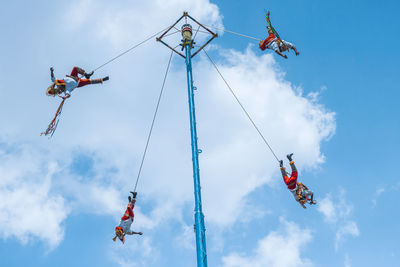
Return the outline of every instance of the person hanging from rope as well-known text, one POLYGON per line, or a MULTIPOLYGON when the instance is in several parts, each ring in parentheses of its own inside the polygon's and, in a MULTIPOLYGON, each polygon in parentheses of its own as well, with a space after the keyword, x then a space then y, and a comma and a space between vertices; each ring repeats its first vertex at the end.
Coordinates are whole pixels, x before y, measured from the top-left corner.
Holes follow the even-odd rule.
POLYGON ((130 230, 130 228, 134 220, 134 215, 133 210, 136 200, 137 192, 129 192, 133 195, 128 197, 129 202, 126 210, 122 218, 121 219, 120 224, 115 229, 115 235, 113 239, 115 243, 117 236, 121 241, 123 244, 125 241, 125 235, 131 235, 136 234, 141 235, 144 233, 140 232, 135 232, 130 230))
POLYGON ((287 56, 283 54, 282 53, 291 49, 295 51, 296 56, 300 54, 299 53, 295 46, 291 43, 281 39, 279 35, 272 25, 269 17, 270 13, 269 10, 266 15, 266 20, 268 24, 267 28, 268 30, 269 35, 266 39, 259 42, 259 46, 262 51, 263 51, 268 48, 269 49, 273 50, 279 55, 287 59, 287 56))
POLYGON ((267 48, 273 50, 279 55, 287 59, 288 57, 282 53, 291 49, 295 51, 296 56, 300 54, 299 53, 295 46, 291 43, 284 40, 282 40, 276 37, 271 27, 267 26, 269 35, 265 40, 259 42, 259 46, 262 51, 266 50, 267 48))
POLYGON ((46 93, 49 96, 54 96, 59 95, 61 98, 61 93, 64 93, 63 99, 69 98, 72 91, 76 88, 84 86, 90 84, 98 84, 103 82, 109 80, 109 76, 99 79, 90 79, 94 72, 86 73, 82 68, 78 67, 74 67, 70 75, 66 75, 65 79, 56 79, 54 75, 54 68, 52 67, 50 68, 51 74, 51 79, 53 83, 47 88, 46 93), (86 78, 87 79, 82 79, 78 77, 78 73, 86 78))
POLYGON ((303 208, 306 208, 305 203, 314 204, 316 204, 316 202, 313 198, 313 192, 307 188, 303 183, 297 182, 298 174, 297 169, 292 158, 293 154, 292 152, 291 154, 287 155, 288 160, 289 160, 292 171, 292 172, 289 178, 288 174, 284 166, 283 165, 283 160, 279 160, 280 166, 280 167, 283 179, 289 190, 293 195, 296 201, 298 201, 303 208))
POLYGON ((55 115, 45 131, 40 134, 43 135, 52 137, 57 127, 59 119, 65 100, 70 97, 71 93, 75 88, 84 86, 90 84, 97 84, 109 80, 108 76, 101 79, 88 79, 94 74, 93 70, 91 73, 87 73, 82 69, 78 67, 74 67, 70 75, 66 75, 65 79, 56 79, 54 75, 54 69, 52 66, 50 69, 51 75, 51 79, 53 83, 47 88, 46 93, 49 96, 55 96, 57 95, 63 99, 59 106, 55 115), (85 76, 86 79, 81 79, 78 74, 85 76), (62 96, 62 92, 64 95, 62 96))

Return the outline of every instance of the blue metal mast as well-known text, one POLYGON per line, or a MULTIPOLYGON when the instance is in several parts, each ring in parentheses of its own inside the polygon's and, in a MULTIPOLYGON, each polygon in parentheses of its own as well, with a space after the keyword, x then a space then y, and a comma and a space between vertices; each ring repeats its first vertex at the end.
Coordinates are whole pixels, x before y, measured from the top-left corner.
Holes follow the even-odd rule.
POLYGON ((194 212, 196 240, 197 258, 197 267, 207 267, 207 262, 206 243, 205 232, 204 215, 202 211, 201 194, 199 167, 199 162, 198 158, 199 152, 197 140, 196 119, 195 114, 194 93, 191 58, 192 58, 191 49, 193 44, 191 27, 189 24, 185 24, 182 28, 183 44, 185 51, 186 58, 185 56, 187 74, 188 94, 190 121, 191 137, 192 157, 193 169, 194 187, 195 207, 194 212))
POLYGON ((207 258, 206 245, 205 230, 204 215, 202 211, 201 192, 199 169, 199 163, 198 156, 201 151, 198 149, 195 111, 193 79, 192 74, 192 66, 191 59, 209 44, 218 35, 200 23, 186 12, 184 12, 182 16, 159 37, 155 39, 185 59, 187 72, 188 95, 190 122, 192 155, 193 171, 194 187, 195 205, 194 214, 195 224, 194 226, 196 238, 197 264, 198 267, 207 267, 207 258), (178 46, 168 44, 163 38, 173 34, 174 33, 168 33, 183 19, 185 20, 185 24, 181 27, 182 41, 182 52, 185 48, 185 55, 175 49, 178 46), (212 36, 208 40, 197 48, 192 51, 194 43, 194 39, 199 31, 200 27, 212 36), (189 19, 199 26, 193 39, 192 37, 192 26, 186 22, 189 19))

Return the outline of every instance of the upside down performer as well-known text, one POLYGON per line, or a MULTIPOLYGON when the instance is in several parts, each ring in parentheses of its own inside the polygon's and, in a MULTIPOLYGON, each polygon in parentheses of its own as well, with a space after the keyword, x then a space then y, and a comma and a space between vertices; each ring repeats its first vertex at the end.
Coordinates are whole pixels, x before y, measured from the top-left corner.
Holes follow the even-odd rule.
POLYGON ((300 55, 296 48, 293 44, 284 40, 278 39, 273 32, 271 28, 272 27, 268 27, 268 31, 269 35, 264 41, 260 41, 259 44, 260 49, 264 51, 266 48, 273 50, 279 55, 287 59, 288 57, 282 53, 289 50, 290 49, 294 50, 296 55, 300 55))
POLYGON ((107 76, 101 79, 88 79, 94 74, 93 70, 91 73, 87 73, 82 69, 78 67, 74 67, 70 75, 66 75, 65 79, 56 79, 54 75, 54 68, 52 67, 50 68, 51 74, 51 79, 53 83, 47 88, 46 93, 49 96, 55 96, 57 95, 63 99, 59 106, 55 115, 45 131, 41 133, 41 135, 52 136, 54 133, 57 127, 59 119, 65 100, 71 96, 71 93, 75 88, 84 86, 90 84, 97 84, 109 80, 109 77, 107 76), (83 75, 86 79, 81 79, 77 74, 83 75), (61 94, 65 94, 62 96, 61 94))
POLYGON ((72 91, 76 88, 91 84, 98 84, 103 82, 109 80, 109 76, 99 79, 89 79, 93 75, 93 71, 87 74, 82 68, 76 67, 73 68, 71 74, 66 76, 64 79, 56 79, 54 75, 54 68, 52 67, 50 68, 51 74, 51 79, 53 83, 47 88, 46 93, 47 95, 52 96, 61 95, 59 94, 64 93, 64 98, 70 97, 72 91), (78 73, 86 78, 87 79, 82 79, 78 77, 78 73))
POLYGON ((269 49, 273 50, 279 55, 287 59, 287 56, 283 54, 282 53, 291 49, 295 51, 296 56, 300 54, 299 53, 295 46, 291 43, 281 39, 271 23, 269 17, 270 12, 266 13, 266 18, 268 25, 267 27, 269 35, 265 40, 261 40, 259 43, 259 48, 263 51, 268 48, 269 49))
POLYGON ((123 244, 125 241, 125 235, 131 235, 136 234, 141 235, 144 233, 140 232, 135 232, 130 230, 130 228, 134 220, 134 215, 133 210, 136 200, 137 192, 131 192, 133 196, 134 197, 128 196, 128 198, 129 202, 126 210, 122 218, 121 219, 120 224, 115 229, 115 235, 113 239, 115 243, 117 236, 121 241, 123 244))
POLYGON ((293 195, 296 201, 298 201, 303 208, 306 208, 305 204, 307 203, 312 204, 316 204, 316 202, 313 198, 313 192, 307 188, 303 183, 297 182, 298 174, 296 167, 293 160, 292 159, 293 153, 288 155, 287 154, 288 161, 289 160, 292 171, 291 175, 289 177, 284 166, 283 165, 283 160, 280 161, 280 167, 283 178, 283 179, 289 190, 293 195))

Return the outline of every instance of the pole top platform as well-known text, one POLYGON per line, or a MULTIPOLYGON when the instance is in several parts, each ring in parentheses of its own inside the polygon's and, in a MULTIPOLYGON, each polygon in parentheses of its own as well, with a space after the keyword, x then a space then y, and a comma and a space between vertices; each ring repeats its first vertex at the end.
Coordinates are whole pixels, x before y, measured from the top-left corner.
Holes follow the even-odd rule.
POLYGON ((184 58, 187 57, 175 49, 175 48, 180 45, 184 48, 184 45, 190 44, 192 48, 194 48, 195 40, 198 32, 207 34, 211 36, 206 42, 201 45, 195 47, 199 47, 191 56, 192 58, 206 46, 215 38, 218 36, 218 35, 200 23, 195 19, 189 15, 187 11, 184 11, 182 16, 171 26, 159 37, 155 39, 160 42, 179 55, 184 58), (172 35, 179 32, 181 33, 182 37, 181 43, 170 45, 165 41, 165 37, 172 35), (192 25, 188 23, 188 19, 198 25, 193 38, 193 30, 192 25), (184 23, 180 30, 175 26, 185 17, 184 23), (173 29, 178 30, 175 32, 169 33, 173 29), (206 30, 201 32, 200 29, 206 30))

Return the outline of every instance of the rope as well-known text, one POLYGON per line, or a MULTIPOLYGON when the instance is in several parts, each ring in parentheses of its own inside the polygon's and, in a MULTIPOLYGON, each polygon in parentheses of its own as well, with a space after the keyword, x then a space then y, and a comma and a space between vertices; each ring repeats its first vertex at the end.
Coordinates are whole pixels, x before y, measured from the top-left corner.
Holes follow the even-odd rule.
POLYGON ((221 77, 225 83, 236 100, 248 118, 263 140, 264 142, 268 147, 271 152, 278 162, 280 161, 269 144, 255 123, 238 98, 226 80, 223 76, 214 62, 205 50, 203 50, 206 55, 221 77))
POLYGON ((58 108, 53 119, 52 120, 45 131, 40 134, 41 136, 44 134, 46 136, 50 134, 52 135, 49 137, 52 137, 57 127, 59 119, 58 121, 57 119, 60 114, 61 114, 64 103, 66 99, 67 98, 63 98, 63 99, 58 108))
POLYGON ((153 118, 145 147, 141 162, 137 177, 134 189, 134 192, 136 192, 137 186, 140 176, 145 158, 147 151, 149 143, 153 128, 154 124, 157 114, 159 108, 160 102, 163 92, 166 80, 170 65, 173 54, 173 51, 171 51, 170 57, 168 63, 164 78, 160 92, 157 103, 153 118))
POLYGON ((179 32, 181 31, 175 31, 175 32, 164 35, 164 37, 170 36, 179 32))
POLYGON ((205 25, 208 27, 216 29, 221 31, 226 32, 237 35, 243 37, 256 40, 259 41, 262 39, 258 38, 257 38, 246 35, 239 33, 224 29, 218 28, 213 26, 209 26, 205 25))
POLYGON ((93 72, 94 72, 108 64, 122 56, 134 49, 143 44, 149 40, 153 38, 164 31, 169 28, 170 27, 168 27, 156 33, 150 37, 149 37, 143 41, 135 45, 123 52, 111 59, 106 62, 93 70, 93 72))
POLYGON ((194 41, 196 37, 198 32, 199 32, 200 28, 200 25, 199 25, 193 38, 192 38, 194 41))

